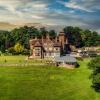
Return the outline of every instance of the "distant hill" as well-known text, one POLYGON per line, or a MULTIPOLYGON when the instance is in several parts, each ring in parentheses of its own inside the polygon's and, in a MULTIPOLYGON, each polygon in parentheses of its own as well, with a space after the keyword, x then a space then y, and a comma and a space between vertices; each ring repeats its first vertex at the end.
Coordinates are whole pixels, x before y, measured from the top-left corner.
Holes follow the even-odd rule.
POLYGON ((0 22, 0 30, 11 30, 17 27, 19 26, 8 23, 4 22, 0 22))
MULTIPOLYGON (((15 28, 17 28, 25 26, 25 25, 31 27, 29 26, 33 26, 37 28, 45 27, 47 30, 52 30, 52 29, 56 31, 57 33, 63 30, 64 27, 68 25, 51 25, 39 23, 24 23, 20 24, 14 23, 14 24, 6 22, 0 22, 0 30, 8 30, 9 31, 15 28)), ((80 27, 83 29, 87 29, 88 28, 80 27)), ((99 35, 100 33, 100 31, 98 30, 97 31, 99 35)))
POLYGON ((45 27, 47 30, 52 30, 53 29, 57 32, 61 31, 64 27, 65 26, 55 25, 50 25, 38 23, 25 23, 21 25, 15 24, 17 25, 5 22, 0 22, 0 30, 9 30, 9 31, 15 28, 21 27, 26 25, 27 26, 33 26, 37 28, 45 27))
POLYGON ((47 30, 52 30, 52 29, 56 31, 57 32, 63 31, 61 30, 66 26, 62 25, 51 25, 38 23, 27 23, 23 25, 29 26, 33 26, 37 28, 45 27, 47 30))

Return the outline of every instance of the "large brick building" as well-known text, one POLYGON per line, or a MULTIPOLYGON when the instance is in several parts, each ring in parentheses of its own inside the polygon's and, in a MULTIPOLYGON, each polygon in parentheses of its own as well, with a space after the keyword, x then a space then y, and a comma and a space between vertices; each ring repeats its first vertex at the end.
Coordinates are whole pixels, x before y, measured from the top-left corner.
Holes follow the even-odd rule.
POLYGON ((48 58, 52 57, 50 58, 54 57, 61 56, 63 52, 69 50, 67 48, 68 44, 68 40, 65 35, 64 32, 60 32, 57 37, 54 38, 54 39, 49 36, 49 34, 47 34, 45 38, 43 37, 40 39, 36 37, 34 39, 30 39, 29 43, 30 42, 31 55, 30 58, 35 58, 42 59, 50 57, 48 58))

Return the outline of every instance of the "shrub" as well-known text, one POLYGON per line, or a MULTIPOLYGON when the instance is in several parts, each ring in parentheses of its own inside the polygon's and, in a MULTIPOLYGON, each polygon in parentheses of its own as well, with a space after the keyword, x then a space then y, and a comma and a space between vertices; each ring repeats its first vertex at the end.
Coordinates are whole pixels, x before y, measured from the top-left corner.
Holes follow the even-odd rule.
POLYGON ((24 51, 24 47, 19 43, 16 43, 14 47, 14 52, 15 50, 16 54, 20 54, 24 51))
POLYGON ((100 55, 99 57, 93 58, 88 65, 89 67, 89 68, 93 70, 93 73, 91 75, 92 83, 92 87, 96 90, 94 91, 100 92, 100 55))

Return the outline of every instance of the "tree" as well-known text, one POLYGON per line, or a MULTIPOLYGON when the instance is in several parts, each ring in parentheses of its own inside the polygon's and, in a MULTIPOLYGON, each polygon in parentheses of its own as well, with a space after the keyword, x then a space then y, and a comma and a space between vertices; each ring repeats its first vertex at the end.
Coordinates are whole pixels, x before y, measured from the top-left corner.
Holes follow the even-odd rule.
POLYGON ((12 54, 16 54, 15 49, 14 51, 14 47, 10 47, 9 49, 8 47, 8 52, 12 54))
POLYGON ((14 47, 14 49, 17 54, 21 54, 24 50, 24 48, 20 43, 16 43, 14 47))
POLYGON ((57 36, 57 32, 56 34, 55 30, 51 30, 50 29, 49 34, 52 38, 55 38, 57 36))
MULTIPOLYGON (((31 27, 25 26, 17 28, 16 28, 10 31, 11 32, 7 31, 0 30, 0 52, 1 50, 4 54, 6 52, 4 51, 10 48, 15 46, 17 44, 15 43, 20 43, 25 49, 29 49, 29 40, 30 38, 34 38, 36 35, 38 38, 42 38, 40 37, 43 36, 45 37, 48 32, 51 37, 52 38, 53 38, 58 34, 54 31, 56 30, 51 30, 47 31, 45 27, 43 27, 39 29, 32 26, 31 27)), ((75 27, 69 26, 67 27, 66 27, 63 29, 65 33, 66 37, 68 37, 69 43, 70 44, 71 44, 77 47, 88 46, 96 46, 100 45, 100 35, 96 32, 95 31, 93 32, 89 30, 84 30, 78 27, 75 27)))
POLYGON ((10 36, 10 32, 6 31, 2 31, 1 29, 0 34, 0 51, 5 52, 5 50, 9 48, 10 39, 9 34, 10 36))
POLYGON ((26 48, 28 48, 29 40, 29 36, 28 29, 25 27, 20 27, 19 29, 15 29, 11 31, 12 42, 12 46, 13 46, 18 42, 19 42, 26 48))
POLYGON ((94 91, 100 92, 100 56, 98 57, 97 57, 91 60, 89 64, 88 64, 90 69, 94 70, 93 71, 93 73, 91 75, 92 83, 92 87, 96 90, 94 91))
POLYGON ((70 44, 75 45, 77 47, 82 47, 83 46, 82 39, 80 32, 83 30, 78 27, 74 27, 70 26, 67 27, 66 27, 63 29, 67 38, 68 38, 70 44))
POLYGON ((45 27, 41 27, 43 28, 40 28, 40 32, 41 36, 47 37, 46 36, 46 35, 48 32, 45 27))
POLYGON ((88 46, 88 47, 92 46, 96 46, 100 45, 100 39, 99 41, 100 37, 100 36, 97 32, 93 31, 95 32, 91 32, 90 30, 85 30, 81 32, 82 42, 83 40, 84 46, 88 46))
POLYGON ((73 46, 79 47, 88 46, 88 47, 92 46, 96 46, 100 45, 100 36, 97 32, 93 31, 93 32, 88 29, 84 30, 78 27, 75 27, 70 26, 66 27, 63 29, 67 38, 68 38, 70 44, 75 45, 73 46))

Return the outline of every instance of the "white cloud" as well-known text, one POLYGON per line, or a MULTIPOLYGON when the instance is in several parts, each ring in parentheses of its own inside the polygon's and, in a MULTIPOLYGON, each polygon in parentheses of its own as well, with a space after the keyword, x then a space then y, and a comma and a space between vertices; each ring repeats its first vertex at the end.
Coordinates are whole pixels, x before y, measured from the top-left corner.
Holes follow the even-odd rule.
POLYGON ((73 1, 66 3, 64 3, 65 6, 70 8, 83 10, 88 12, 92 12, 92 11, 84 7, 77 4, 77 2, 71 2, 73 1))
POLYGON ((37 19, 44 19, 44 17, 37 15, 32 15, 32 18, 37 19))
POLYGON ((34 4, 33 7, 35 8, 37 8, 41 9, 42 7, 42 9, 47 7, 47 4, 34 4))
POLYGON ((93 12, 97 10, 98 9, 100 9, 99 3, 100 5, 100 0, 70 0, 67 2, 65 2, 61 0, 57 1, 62 4, 66 7, 74 9, 82 10, 88 12, 93 12))
POLYGON ((23 22, 21 23, 25 22, 23 23, 28 22, 40 22, 38 21, 42 22, 40 20, 44 18, 45 14, 49 11, 48 8, 49 2, 44 2, 47 0, 40 1, 42 0, 0 0, 0 7, 4 8, 2 11, 0 8, 0 13, 1 13, 0 17, 0 21, 3 21, 14 22, 14 20, 18 22, 23 22))
MULTIPOLYGON (((29 23, 27 22, 36 23, 36 22, 40 23, 54 25, 69 25, 76 26, 91 27, 97 30, 100 25, 96 23, 100 21, 97 21, 94 25, 95 19, 93 22, 92 17, 93 15, 90 16, 84 15, 85 16, 84 18, 82 14, 82 16, 78 13, 76 13, 76 9, 88 12, 92 12, 96 10, 94 9, 100 9, 99 5, 100 1, 100 0, 70 0, 67 2, 61 2, 64 0, 59 0, 59 3, 66 7, 71 8, 70 10, 63 10, 62 8, 58 9, 54 7, 55 8, 49 9, 51 8, 47 7, 54 3, 52 2, 55 0, 0 0, 0 7, 5 9, 0 9, 0 21, 5 21, 12 22, 17 24, 18 23, 29 23), (92 22, 94 23, 89 23, 92 22), (90 19, 92 20, 89 20, 90 19)), ((58 0, 56 0, 57 2, 55 3, 58 3, 58 0)))
POLYGON ((16 10, 17 8, 18 7, 19 7, 21 3, 20 2, 19 0, 4 0, 2 1, 0 0, 0 6, 5 8, 6 10, 3 11, 5 12, 9 12, 11 14, 12 12, 12 15, 15 14, 21 17, 22 15, 22 13, 21 12, 16 10))

